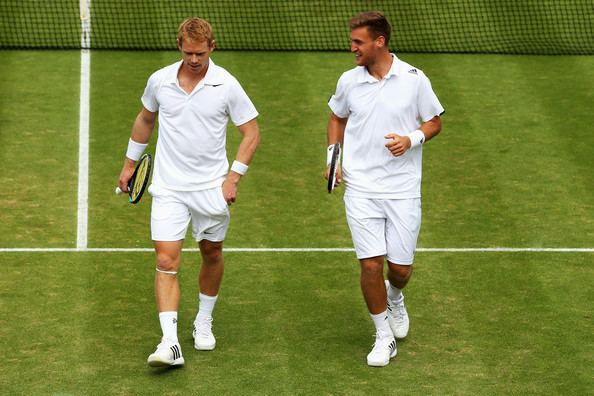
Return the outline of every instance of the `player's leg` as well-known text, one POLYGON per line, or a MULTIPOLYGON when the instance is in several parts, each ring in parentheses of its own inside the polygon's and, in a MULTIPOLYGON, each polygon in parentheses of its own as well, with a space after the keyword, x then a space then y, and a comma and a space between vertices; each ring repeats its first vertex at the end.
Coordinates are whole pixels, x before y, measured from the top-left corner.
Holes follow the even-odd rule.
MULTIPOLYGON (((155 278, 155 291, 157 306, 160 313, 173 312, 177 313, 179 305, 180 293, 180 289, 178 277, 178 272, 180 267, 181 251, 183 244, 183 240, 178 241, 153 241, 157 258, 155 278)), ((163 335, 173 340, 177 340, 177 333, 165 332, 166 328, 163 335)))
POLYGON ((360 276, 360 283, 362 292, 369 311, 372 315, 376 315, 386 311, 387 307, 386 300, 386 292, 383 275, 384 261, 384 256, 376 256, 378 257, 365 258, 359 260, 361 269, 360 276))
POLYGON ((199 289, 199 309, 195 319, 193 333, 195 348, 198 350, 213 350, 216 345, 216 340, 212 331, 213 313, 216 304, 224 270, 224 264, 222 250, 222 242, 213 242, 206 240, 201 240, 199 244, 202 258, 202 262, 198 279, 199 289))
POLYGON ((384 260, 384 256, 378 256, 360 260, 361 271, 360 280, 362 292, 370 314, 376 329, 376 339, 372 351, 368 354, 367 359, 368 365, 381 367, 387 365, 392 357, 397 354, 396 342, 389 325, 387 307, 387 298, 383 275, 384 260))
POLYGON ((403 296, 402 291, 408 283, 413 274, 413 264, 405 265, 393 263, 388 260, 388 265, 386 287, 389 302, 390 301, 395 302, 403 300, 403 296))
POLYGON ((202 263, 199 275, 199 288, 201 293, 210 296, 217 296, 219 291, 223 276, 224 270, 224 264, 222 248, 224 242, 213 242, 205 239, 199 242, 200 251, 202 258, 202 263))
POLYGON ((412 276, 413 270, 413 264, 405 265, 393 263, 388 260, 388 266, 387 277, 391 286, 400 290, 401 291, 407 285, 409 281, 412 276))
POLYGON ((216 345, 216 340, 212 331, 213 314, 222 280, 224 271, 224 263, 222 249, 230 219, 228 207, 222 195, 220 188, 215 188, 209 190, 201 191, 194 194, 192 200, 195 204, 192 211, 193 234, 199 244, 202 260, 198 278, 199 294, 199 308, 194 323, 193 335, 195 349, 200 350, 213 350, 216 345))
POLYGON ((184 240, 172 242, 154 241, 154 244, 157 256, 157 261, 155 279, 155 292, 161 327, 163 335, 161 342, 154 353, 149 356, 148 360, 148 364, 154 367, 178 365, 183 365, 184 361, 178 339, 177 334, 177 316, 179 303, 180 293, 179 283, 177 275, 180 265, 181 248, 184 240))
POLYGON ((387 279, 385 282, 385 287, 387 292, 388 312, 389 323, 395 338, 402 339, 407 336, 409 329, 409 319, 404 300, 404 295, 401 290, 406 286, 412 274, 412 265, 399 265, 388 261, 387 279))
POLYGON ((388 261, 387 279, 385 283, 388 299, 388 317, 393 334, 398 339, 405 338, 409 330, 409 319, 404 300, 402 290, 408 283, 412 275, 415 250, 421 222, 421 210, 420 199, 408 199, 406 200, 390 200, 384 202, 387 215, 386 236, 388 253, 387 257, 388 261))
POLYGON ((156 367, 162 366, 183 365, 184 361, 179 343, 177 333, 177 319, 180 295, 178 275, 181 259, 181 252, 183 245, 183 240, 189 221, 189 215, 186 207, 178 198, 174 192, 159 191, 155 194, 155 189, 151 189, 153 200, 151 214, 151 232, 156 254, 155 295, 163 337, 155 352, 149 356, 148 361, 149 365, 156 367))
POLYGON ((388 364, 391 358, 396 355, 396 343, 388 323, 387 312, 386 291, 383 277, 384 257, 386 252, 385 237, 385 220, 379 210, 377 203, 372 200, 345 196, 345 207, 347 215, 347 220, 352 236, 357 256, 360 262, 360 282, 363 296, 376 329, 376 340, 372 350, 367 357, 367 363, 371 366, 384 366, 388 364))

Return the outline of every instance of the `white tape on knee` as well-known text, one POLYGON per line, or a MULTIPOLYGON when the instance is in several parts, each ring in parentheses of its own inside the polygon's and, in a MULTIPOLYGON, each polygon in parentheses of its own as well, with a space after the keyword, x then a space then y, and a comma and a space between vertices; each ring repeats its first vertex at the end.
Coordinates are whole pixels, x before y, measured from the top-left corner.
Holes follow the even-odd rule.
POLYGON ((177 275, 177 271, 168 271, 162 270, 157 267, 156 266, 156 271, 162 273, 172 275, 177 275))

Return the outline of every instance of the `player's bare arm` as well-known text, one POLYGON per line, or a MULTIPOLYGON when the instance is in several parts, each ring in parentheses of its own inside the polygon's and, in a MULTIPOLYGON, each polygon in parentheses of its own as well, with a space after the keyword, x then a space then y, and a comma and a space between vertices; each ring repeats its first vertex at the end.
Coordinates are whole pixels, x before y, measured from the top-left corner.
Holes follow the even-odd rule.
MULTIPOLYGON (((348 118, 341 118, 332 113, 327 128, 327 142, 328 146, 337 143, 343 145, 344 135, 345 130, 348 118)), ((337 172, 336 185, 340 184, 342 180, 342 173, 340 167, 337 172)), ((327 166, 325 173, 325 179, 328 180, 329 174, 329 166, 327 166)))
MULTIPOLYGON (((403 155, 412 145, 411 137, 404 135, 399 135, 395 133, 390 133, 384 137, 389 140, 385 145, 388 150, 396 157, 403 155)), ((422 124, 419 129, 424 134, 424 143, 436 136, 441 130, 441 120, 439 116, 435 116, 430 120, 422 124)))
MULTIPOLYGON (((131 139, 135 142, 143 144, 148 143, 157 119, 157 113, 149 112, 144 106, 137 116, 133 125, 131 136, 131 139)), ((121 173, 120 172, 118 187, 124 192, 128 192, 128 182, 132 176, 135 167, 136 161, 126 157, 121 173)))
MULTIPOLYGON (((256 118, 241 125, 238 128, 243 137, 238 149, 235 161, 239 162, 240 164, 249 165, 252 160, 260 141, 260 136, 259 127, 256 118)), ((222 186, 224 197, 228 204, 235 202, 237 195, 237 188, 242 175, 240 170, 234 170, 232 165, 232 168, 222 186)))

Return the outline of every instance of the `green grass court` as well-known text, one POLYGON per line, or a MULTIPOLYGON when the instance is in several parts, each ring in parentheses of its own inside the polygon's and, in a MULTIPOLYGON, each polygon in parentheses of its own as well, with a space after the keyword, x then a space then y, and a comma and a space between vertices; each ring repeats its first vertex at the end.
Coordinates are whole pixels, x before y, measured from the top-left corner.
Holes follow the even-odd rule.
MULTIPOLYGON (((199 253, 185 251, 180 278, 182 285, 179 332, 186 364, 182 369, 158 371, 144 363, 161 337, 153 295, 154 257, 152 252, 73 251, 59 252, 4 251, 0 251, 0 339, 4 348, 0 392, 7 395, 177 395, 219 394, 314 395, 587 395, 594 389, 593 252, 418 252, 414 276, 406 292, 412 330, 389 367, 369 369, 364 361, 373 341, 373 329, 358 286, 358 264, 353 252, 226 252, 226 275, 214 315, 218 349, 207 354, 193 351, 190 330, 197 305, 196 284, 199 253)), ((425 71, 446 110, 441 134, 424 147, 423 220, 419 248, 594 248, 594 112, 594 56, 547 56, 399 54, 401 58, 425 71)), ((260 112, 261 146, 240 188, 226 244, 228 248, 351 248, 341 194, 327 195, 322 175, 325 163, 325 128, 330 112, 326 104, 340 74, 354 65, 349 53, 261 52, 215 52, 212 59, 238 77, 260 112)), ((0 210, 0 248, 76 248, 80 51, 0 51, 0 210)), ((178 59, 176 52, 93 51, 91 57, 88 248, 150 248, 150 195, 135 207, 113 194, 131 128, 147 78, 155 70, 178 59)), ((228 152, 233 157, 240 135, 231 127, 228 152)), ((196 247, 188 237, 186 248, 196 247)))

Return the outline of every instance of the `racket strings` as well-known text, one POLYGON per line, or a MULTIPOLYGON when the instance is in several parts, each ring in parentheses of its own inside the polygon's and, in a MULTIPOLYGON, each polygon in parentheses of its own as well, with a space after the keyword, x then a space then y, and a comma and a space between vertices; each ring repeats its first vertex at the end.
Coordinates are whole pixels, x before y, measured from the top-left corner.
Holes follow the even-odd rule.
POLYGON ((148 166, 148 162, 147 160, 143 160, 143 161, 139 168, 133 184, 132 193, 133 199, 134 197, 135 199, 142 189, 147 171, 148 166))

